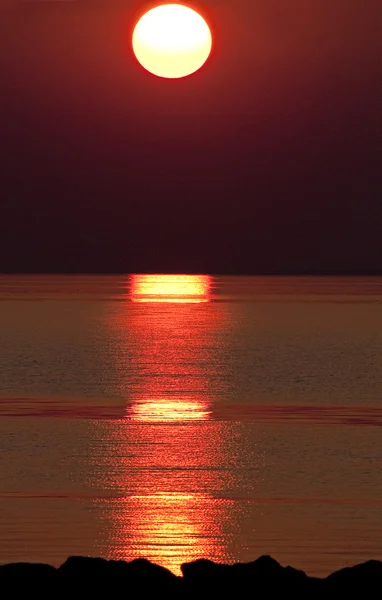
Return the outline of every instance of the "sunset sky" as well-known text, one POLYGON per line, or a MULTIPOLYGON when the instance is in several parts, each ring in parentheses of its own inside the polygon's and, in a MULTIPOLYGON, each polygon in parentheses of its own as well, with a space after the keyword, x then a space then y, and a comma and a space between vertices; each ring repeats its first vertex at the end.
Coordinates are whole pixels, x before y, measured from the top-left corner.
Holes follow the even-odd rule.
POLYGON ((25 1, 0 0, 0 272, 194 272, 233 273, 329 271, 382 271, 381 120, 382 0, 210 0, 184 3, 200 12, 211 26, 214 43, 212 55, 200 72, 182 80, 164 80, 147 73, 132 56, 131 37, 136 20, 154 4, 135 0, 97 0, 25 1))

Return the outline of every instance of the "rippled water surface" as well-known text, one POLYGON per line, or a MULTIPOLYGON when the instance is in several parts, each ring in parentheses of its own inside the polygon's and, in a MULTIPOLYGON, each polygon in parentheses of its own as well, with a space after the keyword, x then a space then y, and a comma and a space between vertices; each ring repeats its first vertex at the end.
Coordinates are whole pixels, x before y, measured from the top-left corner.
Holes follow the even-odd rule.
POLYGON ((221 562, 250 561, 265 553, 312 574, 324 575, 339 567, 382 556, 382 278, 227 278, 204 276, 134 276, 101 277, 9 276, 0 278, 0 562, 31 560, 60 564, 71 553, 127 559, 144 556, 179 573, 180 563, 203 556, 221 562))

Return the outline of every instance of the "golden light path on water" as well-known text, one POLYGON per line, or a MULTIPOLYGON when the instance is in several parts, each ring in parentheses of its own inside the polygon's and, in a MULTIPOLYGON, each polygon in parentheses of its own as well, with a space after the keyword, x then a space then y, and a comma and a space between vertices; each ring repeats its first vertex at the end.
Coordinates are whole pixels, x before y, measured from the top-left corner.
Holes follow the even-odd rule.
POLYGON ((178 400, 162 398, 158 399, 142 399, 131 407, 130 417, 133 421, 144 422, 177 422, 197 420, 204 420, 208 418, 210 413, 206 400, 199 400, 195 399, 189 400, 182 398, 178 400))
POLYGON ((129 283, 131 300, 137 302, 201 303, 209 301, 210 285, 210 277, 206 275, 131 275, 129 283))
POLYGON ((127 300, 134 301, 121 304, 112 324, 114 337, 119 338, 119 347, 115 354, 120 393, 127 398, 126 417, 110 428, 110 446, 121 449, 116 457, 112 457, 113 486, 118 496, 105 505, 105 518, 108 522, 109 542, 107 551, 109 558, 129 560, 139 557, 145 557, 178 573, 180 563, 199 558, 209 558, 222 561, 229 559, 223 530, 230 518, 232 502, 212 493, 221 487, 221 474, 215 465, 224 462, 225 429, 210 421, 211 408, 209 370, 215 346, 215 336, 222 325, 218 317, 212 318, 204 304, 209 301, 211 279, 204 275, 134 275, 129 278, 127 300), (127 374, 128 365, 133 376, 127 374))

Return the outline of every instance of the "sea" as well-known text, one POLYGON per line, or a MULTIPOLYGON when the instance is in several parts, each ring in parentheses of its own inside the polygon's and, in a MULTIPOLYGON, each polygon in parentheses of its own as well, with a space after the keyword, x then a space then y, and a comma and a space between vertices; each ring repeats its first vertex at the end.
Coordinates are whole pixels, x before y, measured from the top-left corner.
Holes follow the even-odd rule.
POLYGON ((315 576, 325 576, 337 569, 382 556, 382 278, 330 277, 226 277, 207 275, 136 274, 112 276, 0 276, 0 563, 27 561, 61 564, 71 554, 127 560, 144 557, 179 574, 182 563, 204 557, 222 563, 251 562, 264 553, 315 576))

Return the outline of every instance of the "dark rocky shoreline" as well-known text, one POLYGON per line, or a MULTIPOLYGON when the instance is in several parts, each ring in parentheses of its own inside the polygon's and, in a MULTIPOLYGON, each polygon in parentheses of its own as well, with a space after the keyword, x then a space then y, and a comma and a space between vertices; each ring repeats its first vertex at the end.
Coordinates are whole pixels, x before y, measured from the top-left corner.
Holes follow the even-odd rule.
POLYGON ((207 589, 222 593, 231 586, 236 590, 255 595, 282 591, 282 593, 316 592, 325 593, 333 592, 362 593, 364 597, 381 593, 382 575, 382 561, 373 560, 337 571, 325 578, 308 577, 304 572, 289 566, 285 567, 269 556, 262 556, 253 562, 228 565, 216 563, 203 559, 181 565, 182 576, 176 576, 172 572, 145 559, 138 559, 128 562, 85 557, 70 557, 58 568, 47 564, 29 563, 8 563, 0 566, 0 583, 10 583, 14 586, 28 584, 41 590, 45 584, 51 585, 74 581, 86 584, 87 588, 98 589, 105 583, 109 591, 120 590, 121 585, 131 586, 142 591, 149 589, 159 593, 164 590, 201 592, 207 589))

